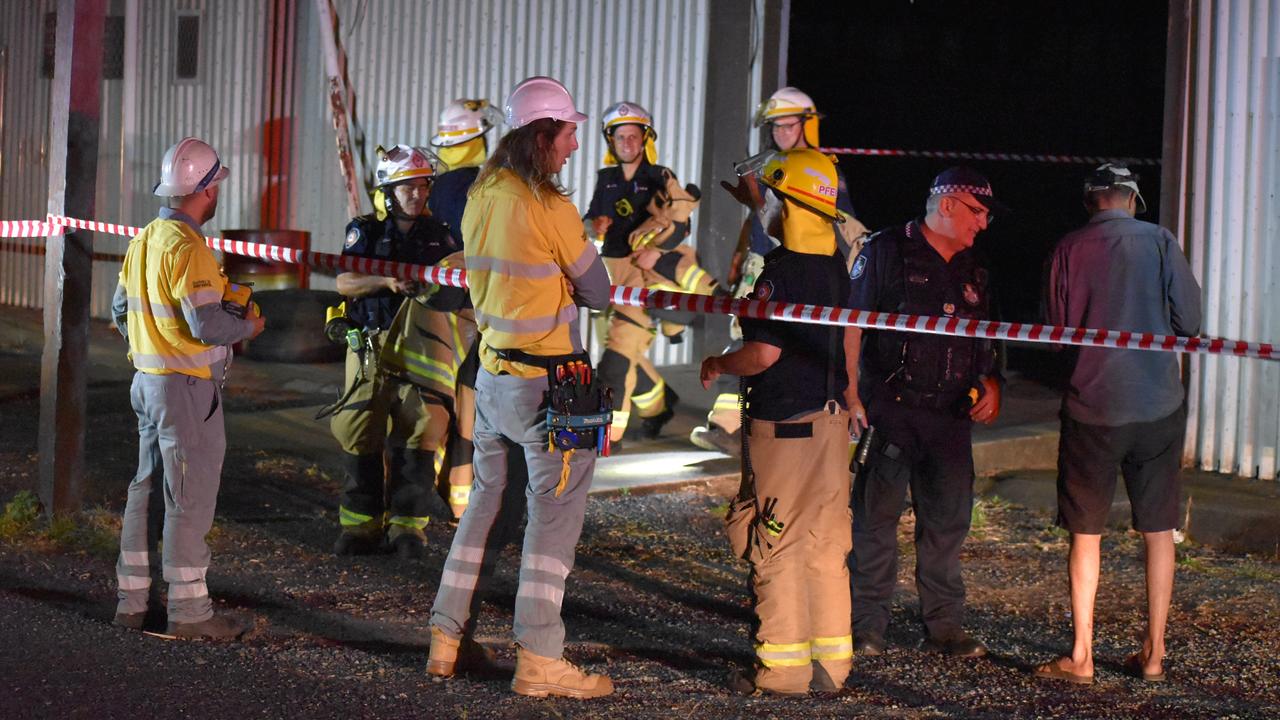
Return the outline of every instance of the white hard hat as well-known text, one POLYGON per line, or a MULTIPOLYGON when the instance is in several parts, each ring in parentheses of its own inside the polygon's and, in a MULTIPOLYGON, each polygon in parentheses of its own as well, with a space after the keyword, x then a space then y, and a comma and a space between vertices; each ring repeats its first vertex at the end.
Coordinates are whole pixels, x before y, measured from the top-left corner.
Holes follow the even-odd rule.
POLYGON ((430 140, 430 144, 437 147, 458 145, 486 133, 502 120, 501 114, 486 99, 457 99, 444 108, 439 115, 437 132, 430 140))
POLYGON ((810 116, 821 117, 811 97, 799 89, 789 86, 781 88, 773 93, 769 99, 759 105, 754 120, 754 125, 758 127, 782 117, 793 116, 810 116))
POLYGON ((375 187, 381 188, 389 185, 393 185, 417 177, 431 178, 436 174, 441 163, 437 156, 424 148, 398 144, 389 149, 377 148, 379 159, 375 171, 375 187))
POLYGON ((559 82, 549 77, 535 76, 520 82, 511 92, 505 102, 505 123, 513 129, 518 129, 537 119, 545 118, 576 123, 582 123, 590 118, 576 110, 573 99, 565 87, 559 82))
POLYGON ((162 197, 182 197, 212 187, 228 176, 230 170, 221 163, 219 157, 212 147, 203 141, 193 137, 186 137, 168 149, 163 157, 160 180, 153 189, 154 195, 162 197))
POLYGON ((602 119, 602 131, 607 139, 617 127, 630 124, 639 125, 644 129, 646 136, 651 135, 656 140, 657 134, 653 127, 652 117, 648 111, 637 103, 624 101, 610 106, 605 112, 602 119))

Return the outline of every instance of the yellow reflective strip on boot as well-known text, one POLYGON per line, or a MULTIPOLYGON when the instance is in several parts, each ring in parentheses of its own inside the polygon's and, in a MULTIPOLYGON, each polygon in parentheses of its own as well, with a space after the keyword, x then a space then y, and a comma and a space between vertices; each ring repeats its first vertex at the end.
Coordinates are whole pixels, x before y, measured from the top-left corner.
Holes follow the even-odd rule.
POLYGON ((377 525, 374 517, 366 514, 358 513, 344 506, 339 506, 339 515, 340 525, 344 527, 353 527, 367 525, 373 525, 376 529, 377 525))
POLYGON ((756 644, 756 656, 764 667, 796 667, 808 665, 812 662, 809 642, 783 644, 763 643, 756 644))
POLYGON ((735 412, 739 410, 739 395, 736 393, 722 393, 716 397, 712 410, 713 413, 724 412, 735 412))
POLYGON ((420 530, 426 527, 429 522, 429 517, 393 516, 388 519, 388 525, 405 527, 420 530))
POLYGON ((815 638, 811 641, 811 652, 813 660, 847 660, 853 658, 853 642, 852 635, 815 638))

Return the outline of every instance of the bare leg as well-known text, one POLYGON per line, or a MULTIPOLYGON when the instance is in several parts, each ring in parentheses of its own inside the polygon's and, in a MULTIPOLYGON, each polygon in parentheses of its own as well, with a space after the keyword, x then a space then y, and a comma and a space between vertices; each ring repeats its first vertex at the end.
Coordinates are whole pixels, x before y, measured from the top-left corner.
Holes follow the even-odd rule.
POLYGON ((1171 530, 1144 534, 1146 561, 1146 578, 1148 605, 1148 625, 1139 659, 1142 663, 1144 674, 1158 674, 1163 671, 1162 662, 1165 655, 1165 634, 1172 594, 1175 566, 1175 548, 1171 530))
POLYGON ((1100 571, 1100 545, 1101 535, 1093 535, 1072 533, 1068 567, 1071 590, 1071 602, 1074 638, 1071 654, 1047 664, 1076 675, 1093 676, 1094 664, 1092 653, 1092 638, 1094 609, 1100 571))

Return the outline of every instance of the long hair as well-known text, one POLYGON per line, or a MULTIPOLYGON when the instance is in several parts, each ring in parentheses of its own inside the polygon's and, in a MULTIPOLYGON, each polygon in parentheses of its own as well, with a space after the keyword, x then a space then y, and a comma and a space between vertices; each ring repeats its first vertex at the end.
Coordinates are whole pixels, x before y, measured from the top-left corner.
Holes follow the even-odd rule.
POLYGON ((506 168, 515 173, 526 185, 538 201, 544 203, 553 196, 568 197, 571 193, 560 184, 556 173, 551 170, 553 144, 556 137, 566 122, 549 118, 539 118, 522 127, 509 132, 501 138, 492 156, 488 159, 469 192, 474 192, 495 176, 500 169, 506 168))

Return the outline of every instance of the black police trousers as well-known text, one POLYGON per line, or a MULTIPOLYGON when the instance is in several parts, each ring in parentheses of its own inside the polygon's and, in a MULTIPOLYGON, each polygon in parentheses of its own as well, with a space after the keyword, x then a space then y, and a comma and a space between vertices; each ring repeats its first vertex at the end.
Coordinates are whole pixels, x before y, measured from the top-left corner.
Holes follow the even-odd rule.
POLYGON ((850 556, 854 636, 872 634, 883 637, 890 620, 892 599, 897 573, 897 527, 909 486, 915 515, 916 582, 924 624, 931 637, 944 638, 961 631, 965 597, 959 555, 970 526, 974 476, 971 440, 972 422, 968 417, 956 417, 952 410, 914 407, 897 400, 890 389, 881 385, 866 404, 870 423, 876 428, 877 446, 853 486, 853 551, 850 556))

